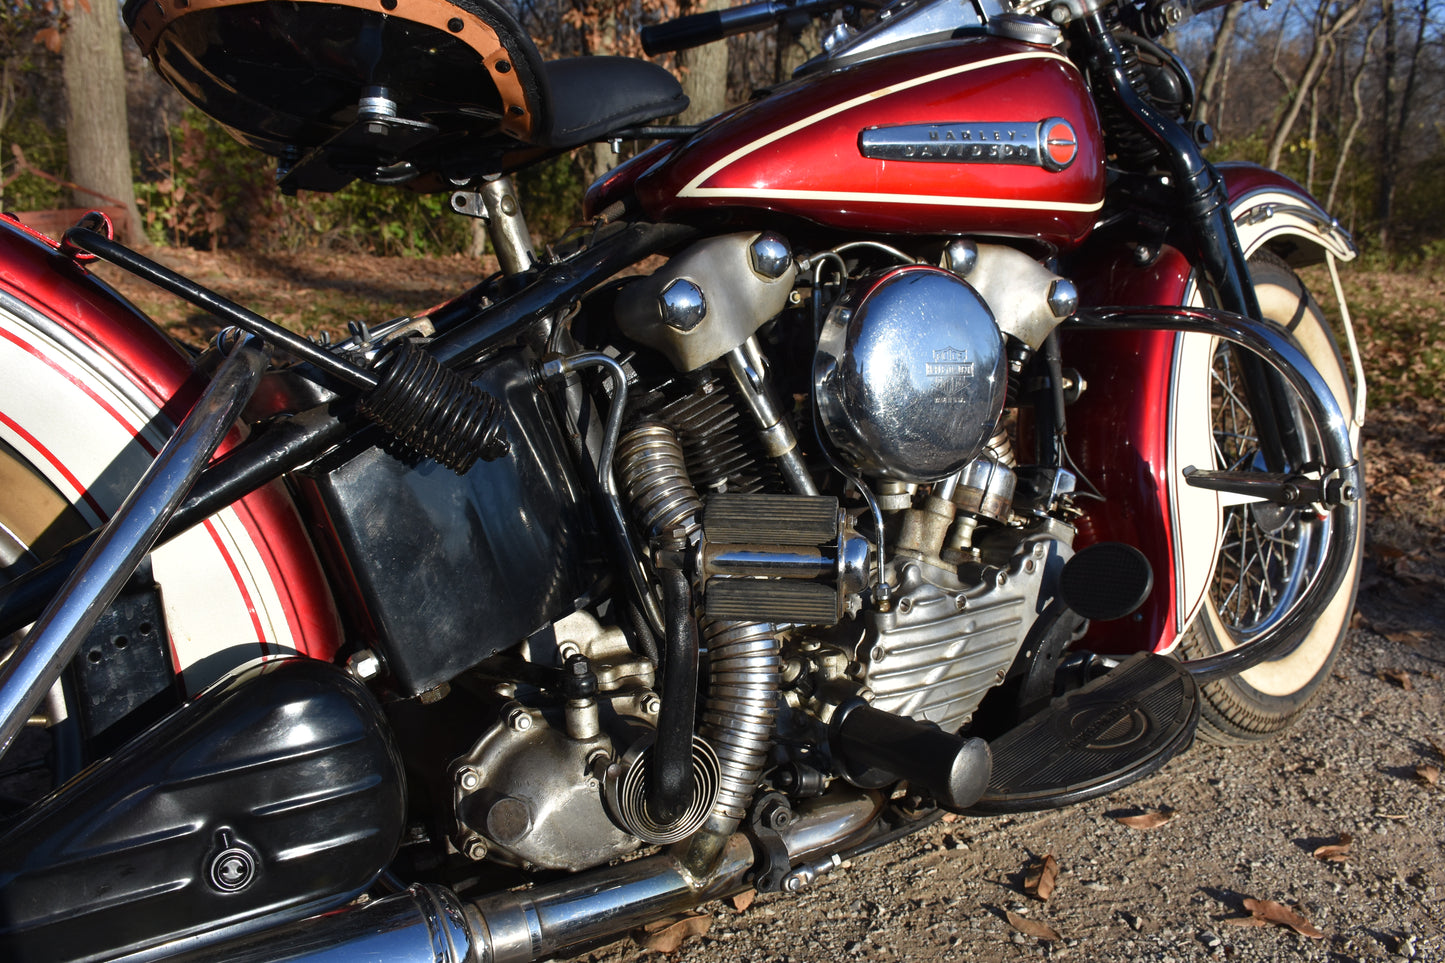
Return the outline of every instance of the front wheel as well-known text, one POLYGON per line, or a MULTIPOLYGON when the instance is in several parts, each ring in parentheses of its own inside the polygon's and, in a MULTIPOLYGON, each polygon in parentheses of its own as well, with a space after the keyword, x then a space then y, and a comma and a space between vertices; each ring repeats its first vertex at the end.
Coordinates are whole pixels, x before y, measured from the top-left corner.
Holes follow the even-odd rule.
MULTIPOLYGON (((1362 512, 1362 503, 1357 501, 1325 513, 1312 507, 1286 508, 1262 501, 1223 507, 1222 538, 1205 602, 1180 645, 1180 654, 1189 659, 1206 657, 1247 642, 1271 628, 1297 602, 1319 570, 1328 549, 1330 528, 1339 512, 1362 512)), ((1291 651, 1239 674, 1203 685, 1200 733, 1206 740, 1224 745, 1260 740, 1287 727, 1312 702, 1342 647, 1358 586, 1363 527, 1356 524, 1357 537, 1343 587, 1316 617, 1312 631, 1291 651)), ((1299 278, 1277 256, 1263 251, 1250 260, 1252 278, 1264 318, 1287 328, 1331 387, 1344 413, 1353 413, 1352 395, 1342 360, 1323 314, 1299 278)), ((1235 349, 1220 343, 1213 352, 1211 372, 1211 416, 1216 469, 1263 469, 1255 427, 1241 379, 1235 349)), ((1298 404, 1292 414, 1306 439, 1314 432, 1298 404)))

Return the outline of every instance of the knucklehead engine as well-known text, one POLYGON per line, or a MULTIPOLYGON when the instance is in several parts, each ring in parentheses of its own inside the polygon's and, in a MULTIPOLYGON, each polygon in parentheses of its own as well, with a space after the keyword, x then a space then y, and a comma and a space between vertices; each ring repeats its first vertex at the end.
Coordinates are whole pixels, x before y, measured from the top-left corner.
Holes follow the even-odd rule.
MULTIPOLYGON (((951 734, 966 726, 984 696, 1007 677, 1071 550, 1072 530, 1054 506, 1068 479, 1020 479, 1008 425, 1022 364, 1076 306, 1072 284, 1010 246, 955 239, 929 264, 870 241, 797 258, 781 235, 747 231, 698 241, 654 273, 623 285, 612 307, 627 364, 626 418, 615 439, 594 437, 599 457, 610 456, 619 510, 652 564, 640 577, 698 601, 706 692, 685 770, 672 775, 680 804, 660 813, 648 801, 659 780, 659 744, 679 722, 665 717, 665 674, 677 670, 675 654, 638 655, 621 629, 577 612, 527 642, 522 652, 539 674, 560 672, 560 683, 500 687, 495 722, 452 766, 456 848, 468 855, 526 867, 577 869, 650 845, 737 828, 760 781, 796 798, 820 794, 834 778, 874 787, 894 777, 848 747, 846 718, 903 719, 923 731, 951 734), (773 358, 788 359, 778 370, 810 372, 806 380, 775 376, 773 358)), ((962 809, 987 780, 986 747, 949 735, 934 795, 962 809)))

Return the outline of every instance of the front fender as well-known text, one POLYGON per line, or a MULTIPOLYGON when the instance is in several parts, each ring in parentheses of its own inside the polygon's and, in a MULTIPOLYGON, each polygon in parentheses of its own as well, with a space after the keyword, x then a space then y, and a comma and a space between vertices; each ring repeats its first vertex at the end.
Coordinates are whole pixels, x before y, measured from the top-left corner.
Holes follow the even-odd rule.
POLYGON ((1320 262, 1329 254, 1342 261, 1354 260, 1357 249, 1350 235, 1305 188, 1282 174, 1255 164, 1240 162, 1217 164, 1217 169, 1224 178, 1236 232, 1247 257, 1266 247, 1297 268, 1320 262))
MULTIPOLYGON (((1109 499, 1090 511, 1080 529, 1080 545, 1107 540, 1127 541, 1144 551, 1156 573, 1154 594, 1130 622, 1100 624, 1090 631, 1090 646, 1100 651, 1171 650, 1183 636, 1204 601, 1218 552, 1220 510, 1216 494, 1184 485, 1181 472, 1186 465, 1206 463, 1212 456, 1209 369, 1214 340, 1204 335, 1149 331, 1072 336, 1067 355, 1084 372, 1090 387, 1070 414, 1070 447, 1090 479, 1109 499)), ((1225 181, 1239 241, 1247 257, 1267 248, 1297 268, 1332 258, 1351 261, 1357 253, 1352 239, 1305 189, 1280 173, 1247 162, 1217 165, 1225 181)), ((1078 279, 1087 305, 1184 305, 1198 299, 1193 270, 1181 252, 1167 247, 1143 267, 1130 251, 1117 251, 1097 259, 1091 277, 1078 279)), ((1341 312, 1348 330, 1348 314, 1341 299, 1341 312)), ((1357 419, 1364 398, 1356 397, 1357 419)))

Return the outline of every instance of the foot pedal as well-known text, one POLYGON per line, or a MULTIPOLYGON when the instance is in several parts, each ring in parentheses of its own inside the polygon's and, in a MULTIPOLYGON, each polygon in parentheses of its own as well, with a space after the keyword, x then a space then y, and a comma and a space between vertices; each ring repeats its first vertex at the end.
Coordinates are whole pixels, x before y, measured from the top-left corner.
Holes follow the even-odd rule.
POLYGON ((1197 685, 1174 659, 1142 652, 1085 687, 1054 700, 1047 708, 990 743, 994 763, 988 787, 969 813, 1000 814, 1055 808, 1107 794, 1153 773, 1190 744, 1201 713, 1197 685))

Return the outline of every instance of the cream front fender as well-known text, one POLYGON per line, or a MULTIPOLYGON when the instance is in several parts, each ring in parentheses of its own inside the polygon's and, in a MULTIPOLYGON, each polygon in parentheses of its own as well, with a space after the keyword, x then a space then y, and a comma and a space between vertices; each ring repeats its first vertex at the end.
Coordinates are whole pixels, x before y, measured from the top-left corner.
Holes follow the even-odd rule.
MULTIPOLYGON (((1178 602, 1175 643, 1198 615, 1212 579, 1220 548, 1223 512, 1232 497, 1186 485, 1181 474, 1186 466, 1212 466, 1213 448, 1210 371, 1216 340, 1204 334, 1181 334, 1176 337, 1170 395, 1168 484, 1175 550, 1175 577, 1178 602)), ((1354 259, 1357 252, 1351 237, 1304 188, 1278 173, 1249 163, 1219 165, 1229 190, 1231 210, 1239 241, 1247 257, 1269 250, 1296 268, 1325 262, 1334 290, 1341 353, 1353 370, 1353 385, 1337 384, 1333 388, 1351 419, 1351 439, 1357 449, 1365 408, 1365 387, 1360 355, 1335 263, 1354 259)), ((1278 317, 1293 293, 1267 286, 1256 288, 1266 317, 1278 317)), ((1201 304, 1199 290, 1191 283, 1188 304, 1201 304)), ((1315 358, 1327 346, 1304 345, 1315 358)))

